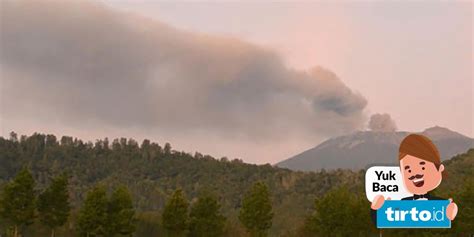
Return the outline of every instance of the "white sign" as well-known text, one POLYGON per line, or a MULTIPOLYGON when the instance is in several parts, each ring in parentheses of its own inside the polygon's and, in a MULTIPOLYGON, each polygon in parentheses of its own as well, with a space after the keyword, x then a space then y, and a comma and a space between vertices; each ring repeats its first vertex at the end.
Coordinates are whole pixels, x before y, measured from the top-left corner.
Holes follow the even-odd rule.
POLYGON ((405 197, 408 197, 413 195, 406 190, 403 182, 399 166, 374 166, 369 168, 366 172, 365 179, 365 185, 366 195, 367 199, 371 202, 373 201, 376 195, 383 195, 386 200, 389 196, 392 200, 399 200, 405 197))

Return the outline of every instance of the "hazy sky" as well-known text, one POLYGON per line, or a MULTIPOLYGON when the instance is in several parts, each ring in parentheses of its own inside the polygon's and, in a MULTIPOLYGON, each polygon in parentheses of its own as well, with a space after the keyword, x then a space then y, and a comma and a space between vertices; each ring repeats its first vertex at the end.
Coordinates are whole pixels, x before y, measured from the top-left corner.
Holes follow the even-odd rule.
POLYGON ((351 88, 360 92, 368 99, 368 111, 389 113, 396 121, 400 129, 411 131, 418 131, 434 125, 444 126, 474 137, 473 72, 473 5, 471 1, 365 1, 324 1, 289 3, 273 3, 269 1, 261 1, 257 3, 242 1, 219 3, 214 2, 180 3, 143 1, 106 0, 110 5, 158 19, 183 29, 208 33, 229 35, 270 47, 279 52, 290 66, 303 69, 318 65, 326 67, 334 72, 351 88))
POLYGON ((36 131, 77 136, 87 139, 122 136, 140 139, 150 138, 159 142, 169 141, 178 149, 192 152, 196 150, 216 156, 238 157, 253 163, 274 163, 316 145, 323 139, 364 128, 372 113, 389 113, 400 130, 418 131, 437 124, 474 137, 472 2, 326 2, 274 3, 268 2, 184 3, 106 0, 104 5, 55 1, 40 5, 34 1, 2 2, 1 66, 2 92, 1 129, 4 136, 12 130, 28 134, 36 131))

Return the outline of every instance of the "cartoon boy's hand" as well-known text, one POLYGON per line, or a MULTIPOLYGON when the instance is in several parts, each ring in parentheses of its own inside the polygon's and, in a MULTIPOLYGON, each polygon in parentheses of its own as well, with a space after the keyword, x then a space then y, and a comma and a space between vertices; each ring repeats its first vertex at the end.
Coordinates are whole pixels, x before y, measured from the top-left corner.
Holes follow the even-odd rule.
POLYGON ((447 207, 446 214, 447 212, 447 218, 452 221, 456 217, 458 210, 458 209, 457 205, 453 202, 452 198, 449 199, 450 202, 448 206, 447 207))
MULTIPOLYGON (((376 210, 377 210, 383 206, 385 199, 382 195, 376 195, 371 205, 371 209, 376 210)), ((386 199, 389 200, 390 200, 390 198, 386 199)))

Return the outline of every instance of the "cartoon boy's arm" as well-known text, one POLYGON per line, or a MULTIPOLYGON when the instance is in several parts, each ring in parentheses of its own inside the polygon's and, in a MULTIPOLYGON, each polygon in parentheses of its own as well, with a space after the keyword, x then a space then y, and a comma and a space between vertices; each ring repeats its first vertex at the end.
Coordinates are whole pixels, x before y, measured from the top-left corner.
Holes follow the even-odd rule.
POLYGON ((377 195, 372 202, 371 207, 371 217, 372 221, 376 227, 377 225, 377 217, 376 219, 377 214, 377 210, 381 208, 383 206, 385 199, 382 195, 377 195))
POLYGON ((382 195, 376 195, 371 205, 371 209, 373 210, 377 210, 383 206, 385 199, 382 195))
POLYGON ((458 207, 457 207, 456 203, 453 202, 452 198, 449 198, 450 203, 449 204, 446 211, 447 216, 450 221, 454 220, 456 216, 458 211, 458 207))

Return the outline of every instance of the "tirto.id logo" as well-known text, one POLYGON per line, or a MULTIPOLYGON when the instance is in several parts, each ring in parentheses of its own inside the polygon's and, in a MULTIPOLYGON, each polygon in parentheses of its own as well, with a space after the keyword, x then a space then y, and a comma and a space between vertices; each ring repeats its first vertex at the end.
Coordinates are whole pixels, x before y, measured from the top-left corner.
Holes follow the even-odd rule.
POLYGON ((434 208, 432 209, 435 209, 431 212, 427 210, 418 211, 416 207, 414 207, 410 210, 400 210, 397 207, 394 211, 391 206, 385 210, 386 217, 388 221, 405 221, 407 217, 412 219, 410 220, 413 221, 444 221, 445 217, 445 210, 444 206, 440 209, 442 210, 437 210, 434 208))
POLYGON ((449 204, 449 200, 435 200, 411 201, 387 200, 379 210, 377 210, 377 227, 380 228, 451 228, 451 223, 446 215, 446 208, 449 204))

